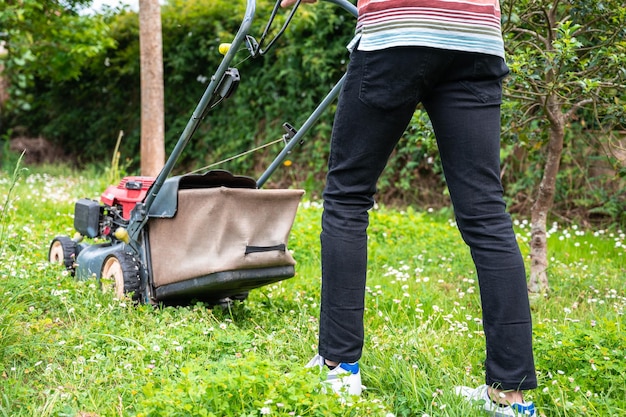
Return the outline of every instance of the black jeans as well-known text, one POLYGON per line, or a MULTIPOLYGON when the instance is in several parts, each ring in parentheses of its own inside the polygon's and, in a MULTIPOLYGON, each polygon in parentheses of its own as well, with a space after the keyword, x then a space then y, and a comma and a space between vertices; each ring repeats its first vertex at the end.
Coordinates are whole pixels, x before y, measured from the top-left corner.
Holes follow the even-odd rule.
POLYGON ((458 227, 471 252, 478 274, 486 339, 486 383, 506 389, 529 389, 537 387, 531 340, 532 328, 524 263, 505 206, 500 178, 500 109, 503 79, 509 71, 501 57, 418 47, 399 47, 373 52, 353 51, 347 77, 340 96, 333 129, 322 220, 322 290, 320 320, 319 353, 330 360, 345 362, 357 361, 361 357, 364 337, 363 318, 366 279, 368 210, 373 206, 376 183, 393 149, 406 128, 418 103, 423 103, 433 125, 458 227))

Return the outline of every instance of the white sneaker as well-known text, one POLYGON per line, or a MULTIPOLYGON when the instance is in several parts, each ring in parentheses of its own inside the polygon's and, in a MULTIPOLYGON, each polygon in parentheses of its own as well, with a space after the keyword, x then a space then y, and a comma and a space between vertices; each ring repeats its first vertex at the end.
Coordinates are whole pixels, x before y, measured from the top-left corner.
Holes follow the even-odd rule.
POLYGON ((523 416, 536 417, 535 407, 533 402, 515 403, 506 406, 496 404, 489 396, 488 389, 488 385, 482 385, 476 388, 473 388, 465 386, 459 386, 455 388, 456 394, 464 397, 469 401, 484 401, 483 409, 492 416, 499 417, 521 417, 523 416))
MULTIPOLYGON (((341 363, 333 369, 329 370, 327 374, 327 378, 324 384, 330 386, 333 392, 340 395, 345 395, 360 396, 362 391, 361 380, 361 376, 358 362, 353 363, 341 363)), ((317 367, 322 370, 325 366, 325 360, 322 356, 318 354, 304 367, 308 368, 317 367)))

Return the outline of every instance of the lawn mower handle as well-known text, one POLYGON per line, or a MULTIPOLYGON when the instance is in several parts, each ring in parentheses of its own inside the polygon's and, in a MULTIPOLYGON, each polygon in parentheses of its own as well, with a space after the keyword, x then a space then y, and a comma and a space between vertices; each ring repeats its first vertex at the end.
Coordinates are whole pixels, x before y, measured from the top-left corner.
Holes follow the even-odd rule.
MULTIPOLYGON (((208 111, 214 104, 212 100, 237 52, 246 39, 252 24, 256 9, 256 0, 246 0, 246 8, 243 20, 228 50, 217 69, 187 124, 174 148, 147 194, 143 203, 139 203, 132 212, 128 230, 131 246, 139 240, 140 233, 147 221, 149 211, 165 181, 170 175, 176 162, 208 111)), ((262 186, 269 177, 285 158, 289 152, 328 106, 337 96, 343 81, 343 77, 322 102, 270 166, 257 182, 258 187, 262 186)), ((356 17, 357 9, 353 4, 346 0, 323 0, 341 7, 356 17)), ((300 3, 299 0, 294 6, 288 19, 290 20, 300 3)))
MULTIPOLYGON (((336 84, 318 106, 307 119, 301 127, 289 140, 283 149, 270 165, 257 180, 257 187, 261 188, 273 173, 281 164, 296 145, 301 143, 303 137, 317 121, 322 114, 326 109, 338 96, 344 81, 345 74, 336 84)), ((355 17, 358 15, 356 6, 345 0, 323 0, 337 5, 350 13, 355 17)))

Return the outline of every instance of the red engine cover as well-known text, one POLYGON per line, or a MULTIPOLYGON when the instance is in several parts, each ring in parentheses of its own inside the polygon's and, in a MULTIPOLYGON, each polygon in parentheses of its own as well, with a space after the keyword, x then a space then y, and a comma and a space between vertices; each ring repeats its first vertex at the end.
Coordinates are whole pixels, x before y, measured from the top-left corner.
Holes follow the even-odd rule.
POLYGON ((137 176, 130 176, 122 179, 118 186, 110 185, 101 196, 101 202, 109 206, 114 206, 121 205, 123 210, 123 219, 130 220, 130 213, 137 203, 143 201, 146 195, 148 190, 155 181, 155 177, 137 176))

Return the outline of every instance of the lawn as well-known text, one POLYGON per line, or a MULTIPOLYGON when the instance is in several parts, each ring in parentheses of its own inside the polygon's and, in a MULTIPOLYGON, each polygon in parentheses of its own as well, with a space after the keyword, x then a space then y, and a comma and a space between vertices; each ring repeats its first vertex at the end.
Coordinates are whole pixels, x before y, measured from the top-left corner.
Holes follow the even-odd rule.
MULTIPOLYGON (((365 388, 362 398, 343 402, 319 391, 319 376, 302 367, 316 352, 319 299, 319 236, 320 202, 305 200, 300 206, 289 243, 297 263, 297 277, 253 291, 247 300, 225 309, 198 304, 175 308, 133 304, 102 293, 96 281, 77 281, 61 268, 47 262, 48 244, 57 235, 73 235, 73 203, 82 196, 97 199, 108 183, 107 176, 94 170, 75 172, 67 168, 51 167, 0 173, 0 416, 329 416, 472 416, 481 414, 453 394, 454 385, 477 385, 483 383, 484 346, 476 275, 470 257, 448 212, 402 211, 377 206, 371 213, 370 260, 366 316, 366 346, 361 363, 365 388)), ((616 227, 593 231, 576 226, 555 224, 549 233, 551 293, 532 300, 535 351, 540 387, 527 395, 545 416, 626 416, 626 346, 624 310, 626 306, 626 235, 616 227)), ((525 219, 515 219, 521 246, 526 254, 529 226, 525 219)))

